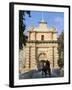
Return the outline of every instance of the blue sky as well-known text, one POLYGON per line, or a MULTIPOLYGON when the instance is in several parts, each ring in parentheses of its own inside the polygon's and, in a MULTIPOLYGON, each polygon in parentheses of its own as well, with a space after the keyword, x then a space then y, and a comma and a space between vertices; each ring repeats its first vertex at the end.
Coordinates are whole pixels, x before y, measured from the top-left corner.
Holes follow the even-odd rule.
POLYGON ((64 13, 62 12, 50 12, 46 11, 48 12, 42 11, 44 12, 38 11, 31 11, 30 14, 31 12, 31 17, 29 17, 26 13, 25 17, 25 21, 24 22, 26 25, 26 30, 31 26, 37 27, 39 23, 42 19, 42 14, 43 12, 43 17, 44 21, 48 22, 47 23, 47 25, 49 28, 54 27, 57 29, 59 35, 64 29, 64 13))

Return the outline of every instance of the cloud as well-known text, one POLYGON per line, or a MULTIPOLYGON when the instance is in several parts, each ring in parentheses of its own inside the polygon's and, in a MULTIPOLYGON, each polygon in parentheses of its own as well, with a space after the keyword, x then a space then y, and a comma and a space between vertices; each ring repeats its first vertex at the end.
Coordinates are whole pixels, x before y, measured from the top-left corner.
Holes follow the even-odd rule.
POLYGON ((55 20, 55 22, 60 23, 62 23, 64 21, 62 17, 56 17, 55 20))

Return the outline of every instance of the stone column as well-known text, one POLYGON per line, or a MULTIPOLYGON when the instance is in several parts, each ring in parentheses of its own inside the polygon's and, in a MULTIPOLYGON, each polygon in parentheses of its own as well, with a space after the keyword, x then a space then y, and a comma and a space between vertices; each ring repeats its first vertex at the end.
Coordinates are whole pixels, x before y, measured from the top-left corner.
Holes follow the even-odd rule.
POLYGON ((29 57, 30 51, 29 53, 30 50, 29 49, 31 48, 27 47, 26 46, 26 50, 25 59, 26 59, 25 64, 25 70, 27 70, 28 72, 30 65, 29 60, 30 58, 29 57))
POLYGON ((55 65, 54 64, 55 60, 54 59, 54 46, 53 49, 53 69, 55 65))
POLYGON ((31 68, 32 70, 36 70, 37 69, 36 58, 36 49, 33 45, 33 47, 31 47, 30 57, 31 61, 31 68))
POLYGON ((56 46, 54 49, 54 68, 58 68, 58 51, 56 46))
POLYGON ((48 59, 50 62, 50 66, 52 70, 53 67, 53 49, 54 48, 50 47, 48 49, 48 59))

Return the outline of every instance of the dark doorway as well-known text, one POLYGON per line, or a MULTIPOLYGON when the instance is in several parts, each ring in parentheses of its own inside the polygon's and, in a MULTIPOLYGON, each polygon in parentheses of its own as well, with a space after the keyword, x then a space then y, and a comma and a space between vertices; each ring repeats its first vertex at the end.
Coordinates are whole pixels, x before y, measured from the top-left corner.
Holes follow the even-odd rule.
POLYGON ((42 70, 42 69, 46 63, 46 61, 44 60, 40 60, 42 61, 39 61, 38 69, 39 71, 42 70))

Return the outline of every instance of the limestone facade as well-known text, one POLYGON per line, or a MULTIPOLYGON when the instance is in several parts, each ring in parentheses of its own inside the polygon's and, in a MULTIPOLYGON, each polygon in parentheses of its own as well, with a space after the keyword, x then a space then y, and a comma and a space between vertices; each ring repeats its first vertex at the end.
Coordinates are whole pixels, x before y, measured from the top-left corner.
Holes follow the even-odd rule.
POLYGON ((29 28, 28 35, 28 40, 25 47, 24 47, 22 51, 23 55, 22 62, 24 62, 24 67, 20 65, 20 69, 21 67, 20 71, 23 72, 25 72, 31 70, 39 70, 37 69, 41 67, 39 67, 39 62, 42 60, 48 60, 50 61, 50 65, 51 69, 54 68, 58 68, 57 62, 58 58, 58 52, 57 47, 58 49, 57 33, 56 29, 52 27, 53 28, 48 28, 47 24, 46 22, 42 20, 39 24, 39 26, 35 28, 33 27, 29 28))

